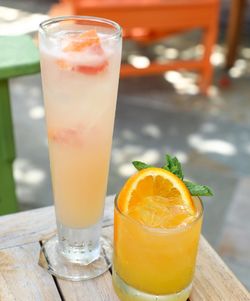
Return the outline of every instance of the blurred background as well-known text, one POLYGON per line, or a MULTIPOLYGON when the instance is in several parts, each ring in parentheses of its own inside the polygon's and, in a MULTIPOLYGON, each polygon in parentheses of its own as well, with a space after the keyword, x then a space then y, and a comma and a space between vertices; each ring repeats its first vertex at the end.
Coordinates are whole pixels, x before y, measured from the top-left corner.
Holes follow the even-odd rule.
MULTIPOLYGON (((170 8, 157 5, 165 1, 151 0, 137 1, 141 6, 133 7, 133 1, 98 0, 64 1, 58 2, 51 0, 0 0, 0 36, 9 36, 28 34, 36 41, 38 24, 50 16, 78 13, 87 15, 91 12, 112 18, 111 7, 117 7, 117 13, 113 17, 124 26, 124 34, 126 38, 124 42, 122 77, 120 82, 108 190, 108 194, 115 194, 126 180, 134 171, 130 161, 139 160, 152 164, 161 165, 166 152, 177 156, 183 164, 185 175, 194 181, 209 185, 214 189, 215 195, 211 198, 204 198, 205 214, 203 234, 244 284, 250 289, 250 118, 250 1, 236 0, 177 1, 165 0, 170 8), (176 16, 163 24, 161 30, 154 28, 157 12, 161 15, 170 11, 174 1, 176 16), (180 25, 180 18, 184 20, 183 5, 187 2, 195 24, 189 26, 188 21, 180 25), (210 22, 204 33, 205 16, 209 16, 210 22), (195 13, 197 2, 204 15, 195 13), (143 11, 149 4, 151 8, 152 20, 149 13, 143 11), (132 10, 137 14, 136 22, 129 14, 132 10), (191 71, 196 68, 199 72, 191 71)), ((49 164, 40 73, 9 79, 9 84, 16 152, 16 156, 13 167, 17 198, 21 211, 51 205, 53 200, 51 190, 49 164)), ((2 45, 0 51, 4 51, 2 45)))

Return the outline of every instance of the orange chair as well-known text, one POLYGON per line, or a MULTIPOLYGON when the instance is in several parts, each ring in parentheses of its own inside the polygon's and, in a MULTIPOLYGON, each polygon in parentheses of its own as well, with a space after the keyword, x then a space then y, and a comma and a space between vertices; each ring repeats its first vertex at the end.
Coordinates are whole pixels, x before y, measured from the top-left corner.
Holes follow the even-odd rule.
POLYGON ((92 15, 110 19, 119 23, 123 28, 125 38, 129 38, 141 42, 148 43, 167 36, 173 34, 199 28, 203 30, 203 36, 204 54, 202 60, 192 60, 184 61, 178 60, 163 64, 153 62, 146 68, 142 69, 138 69, 128 64, 123 64, 121 70, 121 76, 133 76, 162 73, 162 72, 175 69, 194 70, 198 71, 201 75, 199 84, 202 92, 206 93, 207 89, 211 83, 213 70, 210 60, 211 53, 216 41, 218 28, 219 6, 219 0, 118 0, 61 0, 61 6, 70 9, 69 13, 80 15, 92 15))
POLYGON ((247 2, 246 0, 232 0, 231 3, 229 20, 227 32, 227 50, 226 65, 226 69, 230 69, 234 64, 237 54, 242 27, 244 18, 244 14, 246 10, 247 2))

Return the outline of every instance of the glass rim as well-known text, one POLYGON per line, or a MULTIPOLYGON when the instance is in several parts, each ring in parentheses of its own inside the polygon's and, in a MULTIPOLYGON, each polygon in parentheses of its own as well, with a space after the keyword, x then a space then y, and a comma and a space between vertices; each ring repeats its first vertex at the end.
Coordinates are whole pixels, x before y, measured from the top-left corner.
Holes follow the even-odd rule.
POLYGON ((100 24, 105 24, 109 25, 115 29, 114 32, 107 37, 103 38, 106 40, 121 37, 122 33, 122 29, 120 25, 114 21, 100 17, 88 16, 68 15, 66 16, 61 16, 47 19, 39 24, 39 32, 42 33, 46 33, 46 27, 55 23, 58 23, 64 21, 77 20, 82 21, 86 21, 95 22, 100 24))
POLYGON ((188 228, 195 224, 203 217, 204 209, 203 203, 201 198, 198 196, 192 196, 192 198, 196 198, 199 202, 200 206, 200 211, 198 215, 196 216, 194 220, 187 224, 169 228, 156 228, 141 224, 140 222, 125 214, 119 209, 118 204, 118 198, 119 194, 116 194, 114 202, 115 206, 115 210, 126 220, 150 232, 157 234, 165 234, 181 232, 185 231, 188 228))

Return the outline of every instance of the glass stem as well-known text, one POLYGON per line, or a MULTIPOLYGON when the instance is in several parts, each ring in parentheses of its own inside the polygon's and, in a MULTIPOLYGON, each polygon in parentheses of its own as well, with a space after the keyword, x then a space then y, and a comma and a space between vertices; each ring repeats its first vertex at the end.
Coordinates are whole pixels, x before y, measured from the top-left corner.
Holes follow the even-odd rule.
POLYGON ((70 262, 79 263, 84 265, 88 265, 99 257, 100 253, 100 237, 101 233, 102 221, 101 221, 94 225, 87 228, 70 228, 65 226, 58 221, 57 222, 58 233, 59 241, 59 250, 70 262))

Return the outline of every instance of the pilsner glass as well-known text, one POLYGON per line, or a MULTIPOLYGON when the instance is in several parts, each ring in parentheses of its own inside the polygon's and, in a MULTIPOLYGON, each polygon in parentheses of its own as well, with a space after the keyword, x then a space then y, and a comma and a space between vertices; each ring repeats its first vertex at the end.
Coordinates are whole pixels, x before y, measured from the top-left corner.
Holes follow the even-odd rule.
POLYGON ((190 295, 199 241, 203 215, 203 207, 201 201, 198 197, 193 197, 194 202, 197 214, 190 222, 170 228, 153 228, 144 225, 127 215, 125 215, 120 211, 116 199, 114 217, 114 246, 113 269, 113 283, 115 290, 121 301, 186 301, 190 295))
POLYGON ((107 257, 111 256, 111 248, 110 243, 101 237, 101 228, 106 190, 112 139, 121 57, 121 27, 114 22, 104 19, 92 17, 69 16, 50 19, 41 23, 39 30, 39 45, 41 57, 41 70, 47 129, 52 182, 58 234, 44 244, 43 249, 48 262, 49 272, 60 277, 73 280, 79 280, 93 278, 103 273, 109 268, 110 262, 107 257))

